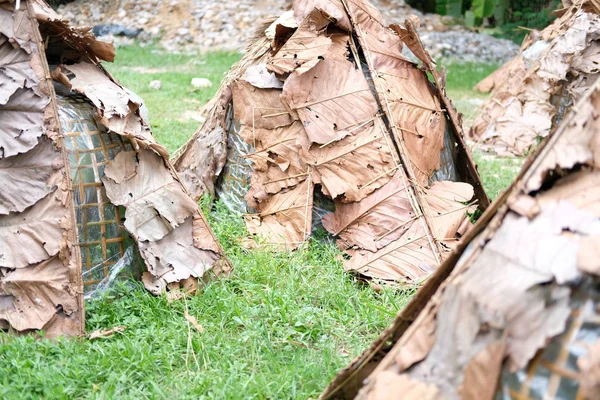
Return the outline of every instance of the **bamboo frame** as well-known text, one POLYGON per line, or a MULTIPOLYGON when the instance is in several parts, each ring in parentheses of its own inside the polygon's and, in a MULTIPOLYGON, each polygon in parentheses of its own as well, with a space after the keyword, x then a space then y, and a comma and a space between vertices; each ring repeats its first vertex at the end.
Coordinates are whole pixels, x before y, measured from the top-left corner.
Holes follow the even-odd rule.
POLYGON ((88 292, 97 284, 109 276, 112 267, 125 254, 127 234, 120 224, 122 215, 120 210, 110 202, 106 195, 102 181, 104 167, 120 152, 133 150, 129 141, 118 135, 111 133, 96 123, 93 116, 94 108, 84 97, 72 96, 66 98, 59 98, 60 105, 66 108, 75 107, 78 111, 79 120, 63 111, 60 116, 69 160, 69 166, 73 182, 76 217, 79 239, 78 245, 82 255, 82 271, 84 292, 88 292))
POLYGON ((600 320, 595 311, 595 307, 599 300, 598 293, 584 283, 577 291, 576 297, 582 294, 586 300, 580 302, 573 308, 565 330, 562 334, 554 338, 544 349, 539 351, 526 368, 513 374, 505 373, 502 378, 501 388, 513 400, 533 400, 541 398, 564 398, 565 393, 559 394, 561 390, 575 390, 575 393, 569 392, 569 396, 575 394, 574 399, 581 400, 585 398, 581 388, 578 384, 579 372, 572 357, 574 348, 593 344, 587 341, 596 339, 588 334, 582 334, 583 330, 600 330, 600 320))

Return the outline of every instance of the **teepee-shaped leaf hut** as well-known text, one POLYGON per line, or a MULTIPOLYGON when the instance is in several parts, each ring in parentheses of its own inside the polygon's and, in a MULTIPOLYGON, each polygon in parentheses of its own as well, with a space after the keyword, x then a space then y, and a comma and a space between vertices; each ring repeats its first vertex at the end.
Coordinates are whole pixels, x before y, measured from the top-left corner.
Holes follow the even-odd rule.
POLYGON ((600 79, 597 79, 573 107, 535 156, 531 158, 513 185, 488 210, 452 255, 417 293, 414 298, 376 342, 337 376, 322 395, 321 399, 425 399, 597 399, 600 392, 600 313, 600 264, 598 255, 600 240, 600 165, 598 161, 600 137, 600 79))
POLYGON ((583 0, 567 1, 564 8, 557 11, 559 17, 549 26, 540 32, 532 32, 523 44, 520 53, 513 59, 479 83, 474 89, 485 92, 492 91, 491 97, 483 106, 483 111, 474 122, 469 134, 470 138, 482 149, 503 156, 525 156, 538 145, 539 141, 546 136, 556 127, 573 103, 578 100, 599 74, 600 70, 600 6, 597 1, 583 0))
POLYGON ((256 38, 241 61, 233 67, 210 106, 207 121, 187 144, 176 154, 174 164, 194 197, 215 192, 231 208, 243 214, 249 232, 280 249, 296 249, 310 237, 313 222, 322 223, 327 230, 339 238, 337 245, 350 256, 344 267, 364 276, 389 282, 418 283, 438 267, 469 224, 469 212, 487 207, 488 201, 469 152, 463 142, 459 116, 444 92, 443 76, 422 46, 411 19, 403 26, 385 26, 382 15, 366 0, 337 0, 333 1, 295 1, 291 10, 258 30, 256 38), (401 54, 405 45, 421 60, 421 68, 401 54))
POLYGON ((229 264, 196 202, 191 198, 169 162, 166 149, 157 143, 141 115, 142 103, 135 95, 119 85, 102 67, 101 60, 112 61, 115 55, 112 45, 96 40, 87 27, 72 28, 42 0, 4 1, 0 2, 0 174, 4 186, 0 192, 0 328, 23 332, 43 329, 49 334, 82 334, 84 327, 83 294, 104 285, 118 273, 122 264, 132 262, 137 248, 146 266, 143 282, 154 294, 196 280, 211 271, 218 272, 230 270, 229 264))

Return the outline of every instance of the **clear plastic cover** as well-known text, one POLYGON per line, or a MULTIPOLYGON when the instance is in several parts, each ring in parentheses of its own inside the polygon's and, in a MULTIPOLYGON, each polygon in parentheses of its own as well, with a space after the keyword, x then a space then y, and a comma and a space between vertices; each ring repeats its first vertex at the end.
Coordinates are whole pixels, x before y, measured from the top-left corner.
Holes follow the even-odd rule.
MULTIPOLYGON (((230 103, 227 113, 226 120, 228 144, 227 149, 227 161, 219 178, 216 185, 216 194, 229 210, 239 215, 255 211, 248 207, 245 196, 250 187, 250 179, 252 172, 252 164, 244 155, 252 153, 254 150, 252 145, 245 142, 239 134, 241 129, 241 123, 233 118, 233 107, 230 103)), ((456 167, 457 161, 457 145, 451 123, 447 123, 444 135, 444 147, 441 152, 440 168, 432 175, 430 182, 449 180, 454 181, 459 181, 456 167)), ((312 231, 322 227, 321 219, 326 215, 335 211, 334 201, 324 195, 316 187, 313 206, 312 231)))
POLYGON ((548 399, 567 400, 584 398, 579 388, 577 360, 581 356, 587 354, 589 346, 595 343, 600 336, 600 316, 597 311, 600 300, 599 282, 590 278, 586 278, 574 288, 571 300, 571 313, 563 333, 553 338, 545 348, 541 350, 525 369, 512 373, 504 368, 495 400, 543 400, 548 399))
POLYGON ((440 168, 434 172, 430 179, 430 183, 437 181, 451 181, 456 182, 460 181, 458 176, 456 167, 457 163, 457 148, 458 148, 452 126, 449 122, 446 122, 446 126, 444 136, 444 146, 441 152, 440 161, 440 168))
MULTIPOLYGON (((239 134, 241 127, 241 123, 233 118, 233 107, 231 104, 227 113, 226 120, 228 143, 228 152, 226 164, 217 182, 216 189, 217 196, 225 205, 229 210, 239 215, 256 212, 252 208, 248 207, 245 196, 250 187, 250 180, 253 169, 251 162, 243 155, 252 153, 254 149, 252 145, 245 142, 239 134)), ((336 206, 333 201, 321 193, 319 189, 314 191, 312 226, 313 231, 323 226, 321 222, 322 217, 334 211, 336 206)))
POLYGON ((233 107, 230 103, 226 116, 227 136, 228 140, 227 149, 227 161, 219 178, 215 189, 217 197, 221 200, 229 210, 240 215, 255 212, 247 206, 245 196, 250 187, 250 179, 252 171, 252 166, 251 161, 244 156, 253 152, 254 150, 252 145, 246 143, 240 135, 241 125, 239 121, 234 120, 233 115, 233 107))
MULTIPOLYGON (((124 209, 114 205, 108 200, 102 181, 105 166, 120 152, 133 150, 128 140, 108 131, 94 120, 95 108, 85 97, 73 94, 57 96, 60 121, 67 151, 73 187, 73 200, 75 206, 79 245, 81 251, 83 284, 86 297, 105 291, 119 277, 138 275, 141 260, 133 242, 121 225, 124 209)), ((58 93, 65 93, 61 89, 58 93)))

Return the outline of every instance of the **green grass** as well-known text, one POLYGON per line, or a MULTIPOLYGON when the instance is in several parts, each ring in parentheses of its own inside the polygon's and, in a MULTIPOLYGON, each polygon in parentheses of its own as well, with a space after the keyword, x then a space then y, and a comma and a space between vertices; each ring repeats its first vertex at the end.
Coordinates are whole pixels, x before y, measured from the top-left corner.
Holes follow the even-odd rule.
MULTIPOLYGON (((480 106, 489 95, 474 91, 473 87, 480 81, 494 71, 499 65, 476 64, 469 63, 465 64, 451 64, 447 66, 447 93, 459 112, 464 114, 464 122, 463 126, 466 132, 480 111, 480 106)), ((475 150, 474 156, 479 168, 480 175, 488 196, 492 199, 497 198, 501 191, 507 188, 520 170, 524 160, 519 158, 500 158, 475 150)))
POLYGON ((57 343, 24 337, 12 338, 0 349, 0 399, 71 398, 166 398, 171 399, 302 398, 315 397, 335 374, 370 343, 409 299, 410 292, 395 292, 390 289, 377 293, 345 273, 336 257, 339 253, 335 247, 327 243, 315 241, 309 250, 274 255, 258 251, 248 252, 239 246, 238 239, 245 233, 241 221, 224 211, 211 214, 211 222, 236 269, 233 278, 210 284, 200 294, 187 300, 188 311, 204 327, 204 333, 191 330, 191 348, 188 352, 188 329, 184 314, 186 303, 181 301, 168 304, 166 299, 153 297, 139 285, 123 284, 105 296, 87 304, 87 331, 123 325, 128 329, 112 337, 92 341, 78 340, 63 340, 57 343))
POLYGON ((476 64, 468 63, 466 64, 450 64, 446 66, 447 70, 447 91, 448 95, 456 107, 464 116, 464 125, 465 131, 470 127, 479 110, 479 107, 489 95, 477 92, 472 90, 475 85, 484 78, 497 69, 498 65, 476 64))
POLYGON ((221 80, 231 65, 241 57, 240 53, 216 52, 194 55, 170 54, 152 47, 131 46, 119 48, 115 64, 105 64, 108 70, 127 87, 142 98, 150 112, 151 127, 155 137, 172 153, 184 143, 198 127, 200 123, 191 117, 200 117, 202 106, 214 96, 221 80), (213 87, 196 90, 191 85, 191 80, 196 77, 209 78, 213 87), (163 87, 159 90, 150 89, 149 83, 154 80, 160 80, 163 87))
MULTIPOLYGON (((227 212, 220 203, 209 214, 210 222, 236 269, 231 279, 211 283, 197 296, 168 305, 166 298, 152 296, 137 283, 124 282, 105 295, 86 304, 86 332, 123 325, 127 327, 124 332, 104 339, 47 341, 24 337, 0 337, 0 392, 1 399, 114 399, 172 399, 279 399, 316 397, 339 370, 370 344, 409 300, 413 290, 396 291, 389 288, 377 293, 344 272, 336 245, 325 240, 314 240, 309 248, 292 253, 272 254, 257 250, 247 251, 238 244, 245 233, 241 219, 227 212), (186 307, 204 329, 203 333, 189 328, 184 315, 186 307)), ((165 54, 149 48, 130 47, 119 49, 117 62, 107 68, 125 85, 143 97, 149 109, 152 128, 157 139, 173 152, 192 135, 199 123, 186 117, 189 112, 197 112, 215 91, 222 76, 239 54, 215 53, 193 56, 165 54), (214 83, 212 88, 200 91, 190 91, 192 77, 207 77, 214 83), (148 82, 159 78, 163 83, 162 91, 148 89, 148 82)), ((450 65, 448 79, 449 92, 462 112, 470 111, 468 99, 475 97, 470 88, 494 67, 450 65)), ((509 184, 521 161, 500 160, 476 154, 486 188, 493 198, 509 184)))
POLYGON ((500 158, 480 152, 474 152, 475 161, 478 166, 483 185, 488 195, 492 199, 496 199, 502 191, 503 191, 511 184, 513 180, 519 173, 524 162, 524 159, 518 158, 500 158))

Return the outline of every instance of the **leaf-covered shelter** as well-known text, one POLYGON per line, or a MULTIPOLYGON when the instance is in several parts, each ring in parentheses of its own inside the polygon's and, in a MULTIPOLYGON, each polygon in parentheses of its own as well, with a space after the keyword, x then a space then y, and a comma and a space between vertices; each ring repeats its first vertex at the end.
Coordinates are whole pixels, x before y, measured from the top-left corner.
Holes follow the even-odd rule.
POLYGON ((322 395, 321 399, 377 399, 401 397, 407 399, 596 399, 600 390, 600 256, 600 162, 600 79, 596 79, 538 151, 527 163, 513 185, 495 201, 449 258, 417 293, 413 299, 374 343, 338 375, 322 395))
POLYGON ((196 202, 189 195, 169 161, 166 149, 155 141, 142 114, 142 101, 117 83, 102 67, 101 61, 113 61, 115 54, 112 45, 95 39, 87 27, 71 27, 42 0, 0 1, 0 6, 0 177, 4 185, 0 193, 0 329, 21 332, 43 329, 48 334, 82 334, 84 330, 83 294, 111 280, 124 263, 132 263, 138 253, 145 265, 143 279, 146 287, 154 293, 191 285, 211 271, 217 273, 229 271, 230 266, 196 202))
POLYGON ((367 277, 389 282, 418 283, 436 269, 469 226, 469 212, 487 208, 488 201, 469 151, 464 144, 460 117, 444 91, 444 76, 424 49, 416 32, 415 21, 407 20, 405 25, 385 26, 383 17, 373 5, 363 0, 312 0, 293 2, 292 10, 259 28, 243 59, 232 68, 209 107, 206 122, 174 156, 174 164, 195 199, 206 193, 217 194, 227 206, 243 214, 249 232, 280 249, 296 249, 309 239, 313 223, 321 222, 328 231, 338 237, 338 245, 349 257, 344 267, 367 277), (401 54, 405 46, 421 60, 419 66, 401 54))
POLYGON ((474 89, 484 92, 492 92, 491 97, 483 106, 483 111, 474 122, 469 132, 470 138, 478 143, 478 147, 502 156, 524 156, 536 147, 541 139, 547 136, 558 124, 572 104, 578 100, 599 74, 600 70, 600 4, 594 0, 564 1, 565 7, 556 11, 559 16, 552 24, 540 32, 532 31, 524 42, 518 55, 479 83, 474 89))

